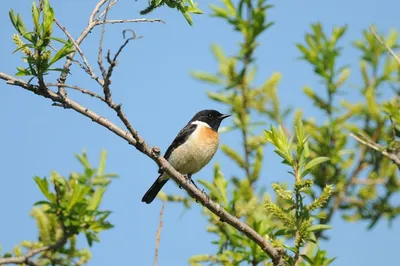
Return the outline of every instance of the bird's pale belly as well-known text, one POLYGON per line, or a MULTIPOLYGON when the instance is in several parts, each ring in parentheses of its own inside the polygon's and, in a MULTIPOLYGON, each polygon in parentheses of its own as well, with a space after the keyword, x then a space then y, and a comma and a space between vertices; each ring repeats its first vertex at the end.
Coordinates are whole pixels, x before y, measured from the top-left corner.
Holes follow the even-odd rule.
POLYGON ((183 174, 192 174, 196 173, 201 170, 204 166, 208 164, 216 152, 217 151, 219 142, 218 133, 209 128, 205 127, 199 127, 192 134, 186 142, 174 150, 169 159, 170 164, 178 171, 183 174))

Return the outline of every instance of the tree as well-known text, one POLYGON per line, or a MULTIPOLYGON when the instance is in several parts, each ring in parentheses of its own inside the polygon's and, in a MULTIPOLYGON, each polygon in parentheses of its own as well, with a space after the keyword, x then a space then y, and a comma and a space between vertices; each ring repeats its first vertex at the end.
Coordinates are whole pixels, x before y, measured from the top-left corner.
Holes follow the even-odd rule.
MULTIPOLYGON (((196 201, 204 206, 204 213, 210 225, 208 230, 217 237, 215 254, 197 255, 190 259, 190 264, 217 263, 225 265, 271 263, 275 265, 328 265, 334 259, 318 247, 319 240, 326 237, 323 232, 328 229, 333 215, 339 211, 346 220, 367 220, 371 229, 379 219, 385 218, 391 221, 399 214, 400 207, 390 201, 399 190, 398 171, 399 164, 398 147, 399 121, 398 60, 392 49, 397 48, 395 32, 387 38, 378 35, 373 28, 364 32, 364 39, 353 43, 362 53, 360 68, 364 80, 359 92, 366 100, 362 103, 341 102, 342 108, 338 107, 339 94, 350 73, 349 67, 337 65, 341 50, 338 43, 346 31, 346 27, 336 27, 330 35, 325 32, 321 24, 313 24, 310 33, 305 34, 305 43, 297 45, 304 61, 308 61, 324 85, 327 97, 306 86, 304 92, 326 117, 328 122, 321 124, 303 117, 300 109, 295 111, 292 125, 286 126, 291 110, 281 108, 277 93, 280 74, 276 73, 259 86, 253 83, 256 73, 254 53, 258 46, 257 38, 272 26, 267 15, 271 6, 263 0, 238 2, 224 1, 222 6, 212 6, 214 15, 228 22, 243 38, 237 55, 227 57, 220 46, 213 46, 213 53, 219 64, 219 73, 194 72, 193 77, 217 86, 222 90, 207 93, 210 98, 228 107, 234 117, 233 124, 224 131, 239 131, 243 145, 242 152, 223 144, 221 150, 244 172, 229 178, 224 177, 222 165, 215 165, 213 182, 199 181, 207 190, 207 195, 185 180, 160 154, 160 147, 150 147, 134 128, 118 104, 112 99, 111 80, 119 57, 129 42, 139 38, 134 31, 123 31, 125 40, 115 54, 106 53, 106 66, 103 61, 103 41, 106 24, 137 22, 163 22, 157 19, 107 20, 108 12, 117 2, 102 0, 97 3, 82 34, 76 39, 58 22, 48 1, 32 4, 33 30, 28 29, 20 16, 11 10, 10 18, 17 33, 13 37, 17 50, 23 54, 24 66, 18 68, 17 76, 30 76, 29 82, 0 72, 0 79, 52 101, 55 106, 73 110, 111 131, 164 168, 191 197, 186 198, 164 194, 160 196, 163 200, 183 202, 189 208, 196 201), (272 187, 277 196, 266 193, 258 185, 265 147, 269 142, 273 145, 277 154, 289 168, 294 184, 273 183, 272 187), (126 129, 121 128, 68 96, 67 89, 77 90, 103 102, 116 113, 126 129), (99 77, 80 47, 90 31, 101 25, 101 36, 97 61, 101 73, 99 77), (83 69, 102 89, 102 95, 66 82, 73 64, 83 69), (389 85, 395 86, 391 98, 382 102, 379 98, 379 89, 389 85), (55 71, 61 72, 57 82, 49 83, 46 75, 55 71), (58 38, 53 35, 53 25, 61 29, 66 37, 58 38), (267 118, 275 123, 269 127, 264 123, 267 118), (77 52, 81 58, 81 63, 74 58, 77 52), (57 65, 65 59, 62 69, 57 65), (384 60, 384 69, 378 66, 384 60)), ((83 264, 89 259, 88 251, 75 249, 76 236, 84 232, 90 245, 98 240, 98 232, 112 227, 107 220, 110 211, 99 211, 98 206, 112 175, 104 174, 105 157, 104 153, 98 169, 91 168, 84 153, 78 157, 85 169, 83 174, 72 174, 67 179, 55 173, 51 175, 51 190, 46 179, 34 178, 46 200, 36 203, 44 206, 33 210, 38 223, 41 241, 21 243, 28 252, 16 248, 13 254, 5 254, 0 263, 22 263, 34 265, 55 265, 83 264)), ((181 12, 189 23, 193 23, 189 13, 201 13, 194 3, 151 1, 144 14, 164 4, 181 12)))

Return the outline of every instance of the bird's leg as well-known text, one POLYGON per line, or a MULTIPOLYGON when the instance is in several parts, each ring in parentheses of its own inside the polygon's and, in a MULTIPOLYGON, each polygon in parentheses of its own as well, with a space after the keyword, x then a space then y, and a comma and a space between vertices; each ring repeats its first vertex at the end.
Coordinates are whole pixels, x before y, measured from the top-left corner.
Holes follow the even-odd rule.
POLYGON ((199 188, 198 187, 191 177, 192 175, 193 174, 188 174, 187 176, 187 180, 191 182, 198 190, 199 188))

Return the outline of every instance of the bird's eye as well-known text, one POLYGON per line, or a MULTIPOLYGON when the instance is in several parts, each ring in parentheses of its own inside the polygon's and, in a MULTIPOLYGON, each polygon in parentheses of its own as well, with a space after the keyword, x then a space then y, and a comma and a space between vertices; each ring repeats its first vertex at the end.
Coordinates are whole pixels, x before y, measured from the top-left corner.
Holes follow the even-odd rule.
POLYGON ((209 118, 212 118, 212 114, 210 112, 208 115, 209 118))

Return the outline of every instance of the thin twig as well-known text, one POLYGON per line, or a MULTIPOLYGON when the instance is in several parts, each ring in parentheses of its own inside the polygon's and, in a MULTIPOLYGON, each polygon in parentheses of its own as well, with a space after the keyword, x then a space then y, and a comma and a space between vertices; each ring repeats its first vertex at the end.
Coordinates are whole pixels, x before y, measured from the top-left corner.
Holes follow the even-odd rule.
POLYGON ((254 242, 271 258, 274 265, 281 266, 285 265, 283 257, 283 251, 279 248, 274 247, 261 235, 248 225, 229 213, 219 204, 213 201, 205 194, 190 182, 186 182, 187 180, 184 176, 174 169, 164 157, 160 155, 160 149, 157 147, 151 148, 138 133, 133 129, 128 121, 129 128, 130 133, 125 131, 110 121, 104 118, 92 111, 69 98, 63 96, 50 90, 46 94, 37 86, 29 84, 22 80, 0 72, 0 79, 5 80, 8 84, 15 85, 56 102, 60 103, 67 107, 87 117, 96 123, 104 127, 125 140, 130 144, 157 163, 160 168, 165 169, 166 173, 171 177, 183 188, 188 192, 188 194, 199 202, 210 211, 215 214, 223 221, 232 226, 254 242))
POLYGON ((89 90, 87 90, 78 86, 65 84, 55 83, 46 83, 45 85, 49 87, 52 87, 57 86, 57 87, 61 86, 72 89, 79 91, 84 94, 90 95, 92 97, 97 98, 105 102, 105 98, 97 94, 96 94, 89 90))
MULTIPOLYGON (((97 24, 96 25, 97 20, 95 20, 95 17, 99 11, 100 8, 105 4, 107 0, 100 0, 96 5, 91 14, 89 18, 89 21, 87 26, 76 40, 76 44, 80 45, 80 44, 87 36, 93 29, 97 24)), ((71 59, 67 59, 63 67, 63 71, 58 79, 58 83, 64 84, 66 81, 72 61, 71 59)), ((64 87, 60 86, 58 89, 58 94, 64 97, 66 97, 66 92, 64 87)), ((75 52, 71 53, 73 54, 70 54, 69 58, 73 58, 75 56, 75 52)))
POLYGON ((0 265, 9 264, 22 264, 24 263, 30 265, 37 265, 29 258, 31 258, 37 254, 50 250, 54 250, 59 248, 63 246, 67 241, 68 238, 69 237, 65 236, 60 239, 54 244, 45 246, 40 248, 34 249, 31 250, 24 255, 16 257, 0 258, 0 265))
POLYGON ((114 109, 118 112, 115 108, 117 104, 112 104, 110 85, 111 83, 111 77, 114 69, 117 64, 117 60, 119 56, 122 51, 131 40, 135 40, 143 37, 139 36, 136 36, 135 32, 131 30, 124 30, 123 33, 123 37, 125 40, 125 35, 127 31, 131 32, 132 33, 132 37, 126 39, 125 41, 120 47, 112 59, 111 60, 110 51, 108 51, 107 56, 107 60, 109 64, 109 67, 106 74, 103 76, 104 82, 103 88, 106 101, 109 105, 110 107, 114 109))
POLYGON ((85 67, 82 63, 75 59, 69 56, 67 56, 67 60, 71 60, 74 64, 75 63, 82 69, 86 72, 86 68, 85 67))
POLYGON ((370 29, 375 38, 383 45, 385 46, 385 47, 397 62, 400 64, 400 59, 392 49, 382 40, 376 32, 373 26, 370 26, 370 29))
POLYGON ((386 181, 386 179, 384 178, 371 179, 367 178, 362 179, 358 178, 357 178, 353 180, 352 184, 361 185, 380 185, 385 183, 386 181))
POLYGON ((116 1, 113 1, 109 4, 107 9, 106 9, 98 16, 98 20, 99 20, 104 16, 105 16, 109 9, 115 5, 118 1, 119 0, 114 0, 116 1))
POLYGON ((66 29, 66 28, 61 25, 57 20, 58 19, 54 19, 54 21, 59 28, 64 32, 74 45, 76 49, 82 58, 84 63, 86 72, 90 75, 92 79, 96 80, 102 87, 103 84, 103 80, 100 79, 94 72, 81 49, 79 45, 70 34, 66 29))
POLYGON ((88 21, 89 26, 94 20, 95 22, 95 17, 99 12, 100 8, 109 0, 102 0, 100 1, 96 4, 96 5, 89 18, 89 23, 88 21))
MULTIPOLYGON (((106 23, 103 23, 102 25, 101 34, 99 42, 98 61, 98 65, 102 74, 104 80, 106 73, 105 67, 103 65, 103 44, 105 31, 105 27, 106 23)), ((110 8, 111 2, 111 0, 109 0, 108 5, 104 12, 104 17, 103 21, 105 21, 107 18, 108 12, 110 8)))
POLYGON ((374 142, 366 140, 364 140, 352 133, 348 134, 359 142, 379 152, 383 155, 387 157, 395 163, 400 167, 400 158, 394 154, 387 152, 384 147, 374 142))
POLYGON ((97 21, 97 25, 105 24, 109 24, 126 23, 134 23, 151 22, 149 23, 158 22, 164 23, 166 22, 160 19, 150 19, 142 18, 140 19, 121 19, 113 20, 97 21))
MULTIPOLYGON (((63 217, 61 213, 57 213, 61 227, 62 227, 63 235, 55 244, 49 245, 31 250, 24 255, 16 257, 0 258, 0 265, 9 264, 26 264, 32 266, 37 266, 39 265, 32 260, 31 259, 32 257, 40 253, 51 250, 55 250, 65 245, 70 235, 67 232, 65 228, 63 217)), ((59 190, 57 186, 55 186, 56 193, 57 199, 57 204, 60 204, 59 194, 59 190)))
POLYGON ((153 266, 157 266, 159 250, 160 239, 161 231, 163 225, 162 218, 164 212, 165 202, 166 201, 163 201, 162 206, 159 217, 159 224, 157 229, 156 238, 155 256, 153 266))

